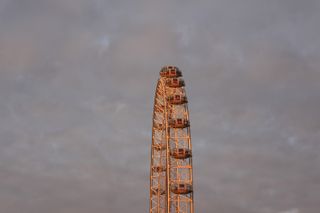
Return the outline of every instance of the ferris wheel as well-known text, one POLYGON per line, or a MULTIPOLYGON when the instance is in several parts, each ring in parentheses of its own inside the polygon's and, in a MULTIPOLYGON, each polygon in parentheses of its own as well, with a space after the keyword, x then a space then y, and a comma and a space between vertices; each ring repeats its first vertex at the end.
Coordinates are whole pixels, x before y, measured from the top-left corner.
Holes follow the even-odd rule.
POLYGON ((160 72, 160 77, 157 84, 154 101, 152 136, 151 158, 150 171, 150 213, 194 213, 193 196, 193 180, 192 157, 192 152, 188 103, 185 88, 185 83, 182 77, 182 73, 176 66, 164 66, 160 72))

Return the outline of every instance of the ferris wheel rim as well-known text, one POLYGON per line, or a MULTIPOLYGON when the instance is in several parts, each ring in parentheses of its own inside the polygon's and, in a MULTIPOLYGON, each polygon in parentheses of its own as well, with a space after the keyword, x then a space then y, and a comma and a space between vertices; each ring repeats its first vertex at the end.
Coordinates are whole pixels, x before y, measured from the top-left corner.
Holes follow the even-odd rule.
POLYGON ((161 69, 155 92, 154 101, 152 123, 152 141, 151 150, 150 173, 150 213, 163 213, 180 212, 179 208, 184 209, 186 213, 194 213, 193 194, 193 178, 192 155, 191 133, 189 119, 188 101, 185 89, 185 84, 182 78, 182 73, 176 66, 166 66, 161 69), (157 209, 153 208, 154 204, 157 204, 157 209), (176 96, 168 96, 177 94, 176 96))

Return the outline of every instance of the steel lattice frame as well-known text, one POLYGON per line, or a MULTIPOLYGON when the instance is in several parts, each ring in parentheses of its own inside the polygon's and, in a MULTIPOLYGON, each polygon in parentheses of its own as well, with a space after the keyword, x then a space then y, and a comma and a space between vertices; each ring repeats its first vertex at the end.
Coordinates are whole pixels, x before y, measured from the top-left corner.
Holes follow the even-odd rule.
POLYGON ((193 196, 193 181, 191 136, 190 129, 189 116, 186 93, 184 87, 184 83, 181 72, 177 67, 171 66, 165 66, 160 72, 160 77, 157 84, 154 102, 152 138, 150 173, 150 213, 194 213, 193 196))

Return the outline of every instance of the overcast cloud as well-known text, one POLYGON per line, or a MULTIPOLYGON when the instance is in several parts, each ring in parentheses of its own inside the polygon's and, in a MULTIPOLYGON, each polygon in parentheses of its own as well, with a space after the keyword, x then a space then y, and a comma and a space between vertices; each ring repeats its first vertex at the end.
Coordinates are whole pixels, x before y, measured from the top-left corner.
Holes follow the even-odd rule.
POLYGON ((198 1, 180 0, 163 1, 45 0, 0 0, 0 213, 118 213, 128 212, 135 213, 148 212, 149 173, 151 134, 151 120, 154 91, 160 68, 167 64, 177 65, 183 72, 187 87, 193 140, 194 165, 195 211, 205 213, 318 213, 320 208, 320 27, 320 0, 202 0, 198 1))

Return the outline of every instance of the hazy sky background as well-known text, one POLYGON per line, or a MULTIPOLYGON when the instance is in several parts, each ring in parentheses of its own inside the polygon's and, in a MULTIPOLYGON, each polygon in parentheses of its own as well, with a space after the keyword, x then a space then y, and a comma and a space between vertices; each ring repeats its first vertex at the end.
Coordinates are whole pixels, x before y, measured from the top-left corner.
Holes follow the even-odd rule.
POLYGON ((0 0, 0 213, 135 213, 148 212, 151 123, 154 91, 160 68, 167 63, 177 65, 183 72, 187 87, 193 140, 194 165, 195 213, 318 213, 320 209, 320 98, 320 0, 213 0, 201 1, 179 0, 145 1, 119 0, 0 0))

